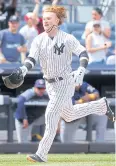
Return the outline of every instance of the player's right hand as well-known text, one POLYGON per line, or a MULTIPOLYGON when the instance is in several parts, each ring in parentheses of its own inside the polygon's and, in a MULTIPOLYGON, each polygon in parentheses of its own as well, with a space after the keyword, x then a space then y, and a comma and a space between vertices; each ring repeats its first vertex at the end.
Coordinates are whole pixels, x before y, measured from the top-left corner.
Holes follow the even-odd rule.
POLYGON ((109 41, 105 42, 105 44, 106 48, 110 48, 112 46, 112 42, 109 41))
POLYGON ((81 86, 83 82, 84 75, 86 70, 85 68, 80 66, 78 69, 79 70, 74 71, 73 74, 74 79, 76 84, 76 86, 81 86))
POLYGON ((27 119, 23 119, 23 128, 27 128, 29 126, 28 121, 27 119))

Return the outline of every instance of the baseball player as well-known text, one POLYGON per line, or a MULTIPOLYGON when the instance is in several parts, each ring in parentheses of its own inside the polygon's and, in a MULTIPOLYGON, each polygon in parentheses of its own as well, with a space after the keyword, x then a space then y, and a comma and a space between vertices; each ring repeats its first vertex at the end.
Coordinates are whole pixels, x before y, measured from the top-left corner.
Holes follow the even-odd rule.
POLYGON ((77 85, 82 85, 83 79, 86 69, 88 62, 88 56, 86 50, 79 42, 75 37, 60 30, 58 26, 63 23, 66 16, 66 8, 59 6, 52 6, 46 7, 43 11, 43 24, 45 31, 36 37, 33 41, 31 46, 30 53, 25 62, 23 66, 15 70, 11 75, 6 77, 2 77, 5 85, 12 89, 19 87, 23 82, 25 76, 29 70, 33 68, 35 64, 39 59, 41 67, 43 72, 43 76, 46 81, 46 89, 50 99, 47 106, 45 116, 45 122, 46 126, 45 131, 43 138, 40 142, 36 154, 31 155, 27 156, 27 159, 33 162, 47 162, 47 155, 51 147, 54 138, 56 133, 57 127, 60 117, 62 117, 65 121, 70 122, 76 119, 81 118, 90 114, 98 114, 100 115, 107 114, 110 119, 114 121, 114 116, 107 102, 106 97, 99 100, 90 102, 88 103, 72 105, 72 97, 74 93, 75 87, 75 81, 77 85), (80 65, 78 69, 72 73, 71 65, 72 55, 73 51, 80 59, 80 65))
POLYGON ((35 97, 39 99, 37 100, 44 98, 49 98, 46 96, 48 96, 45 90, 45 81, 43 79, 39 79, 35 81, 34 87, 30 88, 25 91, 17 97, 17 106, 15 114, 15 123, 16 131, 17 135, 18 143, 24 142, 28 142, 30 138, 31 132, 33 125, 37 124, 40 119, 38 116, 40 117, 41 113, 38 111, 39 112, 33 111, 34 112, 26 110, 25 109, 25 102, 30 100, 31 99, 35 97))
MULTIPOLYGON (((74 95, 72 99, 72 103, 75 105, 76 104, 81 104, 86 102, 95 101, 93 100, 98 100, 100 96, 98 90, 88 83, 86 82, 82 82, 84 83, 80 86, 76 86, 75 88, 75 92, 74 95)), ((76 129, 78 129, 82 121, 81 122, 81 118, 70 123, 68 123, 63 120, 61 122, 61 128, 60 132, 61 142, 66 143, 74 143, 75 133, 76 135, 76 129)), ((105 115, 100 116, 95 114, 92 114, 91 117, 91 121, 92 121, 91 125, 96 127, 96 142, 100 142, 104 141, 104 136, 107 126, 107 116, 105 115)))

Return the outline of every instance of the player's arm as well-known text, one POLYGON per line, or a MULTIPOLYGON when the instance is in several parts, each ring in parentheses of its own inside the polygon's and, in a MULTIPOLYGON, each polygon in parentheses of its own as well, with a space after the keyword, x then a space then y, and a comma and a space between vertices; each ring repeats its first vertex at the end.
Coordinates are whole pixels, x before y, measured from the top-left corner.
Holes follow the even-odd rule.
POLYGON ((78 71, 77 69, 74 73, 74 78, 77 84, 78 85, 82 85, 83 81, 83 79, 87 65, 88 65, 89 58, 86 50, 85 47, 83 47, 77 39, 73 36, 70 37, 72 37, 70 45, 70 48, 72 48, 72 52, 76 54, 78 56, 79 56, 80 61, 80 65, 78 69, 78 71))
POLYGON ((27 115, 25 111, 25 107, 24 103, 29 100, 33 97, 33 93, 34 93, 32 89, 27 89, 27 90, 20 94, 17 98, 17 106, 16 113, 17 117, 15 118, 20 119, 27 119, 27 115))
POLYGON ((39 8, 40 4, 40 0, 35 0, 35 6, 33 12, 34 16, 37 17, 38 17, 39 8))
POLYGON ((84 39, 86 39, 87 36, 92 33, 93 30, 89 27, 93 26, 91 24, 93 23, 91 21, 87 23, 85 27, 84 35, 85 35, 84 39))
POLYGON ((97 100, 100 96, 99 92, 96 88, 91 85, 87 83, 86 84, 86 92, 88 95, 88 97, 90 101, 97 100))
POLYGON ((106 44, 105 46, 105 44, 98 47, 92 47, 92 36, 90 35, 88 35, 86 39, 86 48, 89 53, 93 53, 100 50, 104 50, 108 48, 106 44))
POLYGON ((92 33, 92 31, 88 28, 86 28, 85 31, 85 38, 89 36, 88 35, 92 33))
POLYGON ((28 89, 20 95, 19 96, 17 99, 18 100, 17 103, 17 107, 15 115, 16 120, 17 119, 22 119, 23 123, 23 127, 26 128, 28 127, 28 121, 27 117, 28 119, 27 114, 25 109, 25 105, 24 105, 26 101, 30 100, 35 94, 33 90, 33 88, 29 89, 28 89))
POLYGON ((104 25, 104 29, 102 31, 103 35, 107 38, 110 38, 111 34, 111 28, 109 23, 107 22, 105 22, 104 25))
POLYGON ((57 4, 61 1, 59 0, 52 0, 52 5, 59 5, 57 4))
POLYGON ((22 120, 23 126, 23 128, 27 128, 28 126, 28 121, 26 112, 24 103, 25 103, 26 100, 25 97, 24 98, 21 94, 18 98, 17 109, 16 108, 15 118, 19 120, 19 121, 22 120))
POLYGON ((1 47, 3 40, 4 30, 1 30, 0 33, 0 63, 5 63, 6 61, 6 59, 5 59, 3 54, 2 53, 1 47))
POLYGON ((99 91, 95 88, 89 84, 88 83, 86 83, 82 85, 85 85, 86 92, 84 96, 83 96, 78 100, 75 102, 79 104, 87 102, 92 101, 99 99, 100 95, 99 96, 99 91))
POLYGON ((17 2, 17 0, 12 0, 11 6, 15 8, 16 8, 17 2))
POLYGON ((21 119, 27 119, 27 115, 25 111, 25 107, 24 102, 25 104, 26 98, 24 96, 20 95, 17 97, 17 106, 15 114, 15 118, 20 120, 21 119))
POLYGON ((103 35, 107 38, 110 38, 111 34, 111 29, 109 28, 105 28, 103 32, 102 30, 103 35))
POLYGON ((26 53, 27 52, 26 41, 23 35, 21 33, 20 35, 21 37, 20 46, 17 47, 17 50, 21 53, 26 53))
POLYGON ((87 93, 82 97, 78 100, 75 102, 78 104, 84 103, 97 100, 99 97, 99 93, 95 92, 90 94, 87 93))
POLYGON ((23 66, 21 67, 23 68, 21 69, 26 68, 26 72, 27 70, 26 74, 25 72, 24 75, 27 74, 28 71, 32 69, 35 65, 38 60, 39 56, 39 52, 40 50, 38 42, 37 44, 37 39, 36 37, 33 41, 31 46, 29 55, 26 59, 23 66))
POLYGON ((38 24, 38 17, 40 5, 40 0, 35 0, 35 6, 33 12, 33 18, 35 21, 35 25, 38 24))

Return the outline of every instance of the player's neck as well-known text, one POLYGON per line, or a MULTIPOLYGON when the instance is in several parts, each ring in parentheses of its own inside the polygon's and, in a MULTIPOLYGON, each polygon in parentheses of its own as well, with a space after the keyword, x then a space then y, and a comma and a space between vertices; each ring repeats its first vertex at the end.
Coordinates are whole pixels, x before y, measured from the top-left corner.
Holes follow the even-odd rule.
POLYGON ((56 36, 59 29, 53 29, 52 31, 48 33, 48 36, 51 37, 55 37, 56 36))
POLYGON ((10 28, 9 27, 9 31, 12 33, 16 34, 17 32, 17 30, 15 28, 14 30, 10 28))

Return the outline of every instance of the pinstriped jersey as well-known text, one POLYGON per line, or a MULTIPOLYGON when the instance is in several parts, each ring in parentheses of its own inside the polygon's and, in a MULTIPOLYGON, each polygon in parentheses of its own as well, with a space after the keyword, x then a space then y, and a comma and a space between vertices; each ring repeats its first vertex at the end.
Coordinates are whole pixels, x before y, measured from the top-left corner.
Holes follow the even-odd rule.
POLYGON ((54 38, 50 38, 46 32, 44 32, 36 37, 32 43, 30 52, 29 57, 35 58, 36 62, 39 60, 40 65, 42 69, 44 76, 44 77, 49 78, 60 77, 64 77, 67 75, 69 75, 72 70, 71 67, 72 57, 72 53, 74 53, 78 56, 79 56, 81 52, 85 51, 85 47, 83 47, 75 37, 60 30, 59 29, 55 37, 54 38))

